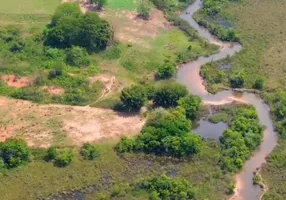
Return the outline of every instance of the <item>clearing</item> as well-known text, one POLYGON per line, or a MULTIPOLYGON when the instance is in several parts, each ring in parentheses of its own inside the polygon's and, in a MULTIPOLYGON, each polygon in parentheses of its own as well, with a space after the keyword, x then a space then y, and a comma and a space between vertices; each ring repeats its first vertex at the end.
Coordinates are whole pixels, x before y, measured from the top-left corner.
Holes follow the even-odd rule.
POLYGON ((133 116, 115 112, 111 110, 101 109, 97 108, 58 105, 39 105, 28 102, 29 101, 15 100, 2 97, 0 99, 0 108, 1 112, 0 129, 1 131, 0 138, 3 142, 6 138, 18 136, 23 138, 28 142, 29 146, 38 147, 47 147, 52 144, 57 145, 80 145, 85 142, 98 142, 103 141, 106 139, 113 140, 119 139, 121 135, 131 136, 138 133, 141 129, 145 121, 137 115, 133 116))

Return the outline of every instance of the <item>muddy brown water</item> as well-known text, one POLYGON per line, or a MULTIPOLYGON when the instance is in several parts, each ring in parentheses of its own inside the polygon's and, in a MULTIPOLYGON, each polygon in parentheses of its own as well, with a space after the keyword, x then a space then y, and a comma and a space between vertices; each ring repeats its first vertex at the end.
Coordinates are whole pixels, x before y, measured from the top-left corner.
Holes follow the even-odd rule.
MULTIPOLYGON (((238 43, 226 42, 219 41, 215 36, 211 35, 209 31, 198 25, 191 16, 203 6, 201 0, 197 0, 182 13, 181 18, 187 21, 193 28, 197 30, 199 35, 207 40, 208 42, 216 44, 220 46, 220 52, 207 57, 200 57, 195 61, 182 65, 177 74, 177 81, 187 87, 190 93, 200 96, 205 104, 214 105, 222 105, 230 103, 234 101, 240 101, 254 106, 257 112, 261 124, 265 127, 263 140, 261 144, 249 160, 246 161, 241 171, 237 174, 236 179, 237 182, 236 187, 236 191, 234 195, 231 199, 242 200, 254 200, 259 199, 262 194, 262 190, 259 186, 253 185, 253 173, 263 165, 266 161, 265 159, 277 144, 277 135, 274 129, 270 114, 269 106, 258 96, 254 94, 245 92, 239 94, 229 90, 221 91, 214 95, 208 93, 203 84, 203 80, 199 74, 200 68, 204 64, 222 59, 228 56, 232 56, 241 50, 242 46, 238 43)), ((219 133, 216 132, 224 130, 222 126, 215 126, 202 120, 200 125, 196 130, 200 135, 208 137, 214 132, 213 138, 217 137, 219 133)))

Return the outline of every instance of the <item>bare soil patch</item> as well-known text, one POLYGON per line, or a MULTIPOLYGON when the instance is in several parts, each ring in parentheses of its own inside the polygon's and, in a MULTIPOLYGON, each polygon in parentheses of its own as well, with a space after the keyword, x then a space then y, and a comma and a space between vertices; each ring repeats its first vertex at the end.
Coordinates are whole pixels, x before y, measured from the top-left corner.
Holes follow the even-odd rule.
POLYGON ((83 107, 59 105, 40 105, 31 103, 27 101, 9 99, 4 97, 0 97, 0 141, 4 141, 6 138, 13 137, 20 137, 26 140, 29 146, 42 147, 46 148, 51 145, 80 145, 85 142, 100 142, 104 140, 117 139, 124 135, 128 136, 132 136, 139 133, 145 121, 141 119, 138 115, 130 116, 115 112, 111 110, 88 107, 83 107))
POLYGON ((46 91, 51 95, 54 96, 58 96, 63 95, 65 91, 63 90, 65 89, 54 86, 43 86, 42 89, 46 91))
POLYGON ((13 75, 4 75, 3 74, 2 79, 8 86, 16 88, 20 88, 30 85, 32 81, 31 82, 30 78, 26 77, 20 77, 13 75))

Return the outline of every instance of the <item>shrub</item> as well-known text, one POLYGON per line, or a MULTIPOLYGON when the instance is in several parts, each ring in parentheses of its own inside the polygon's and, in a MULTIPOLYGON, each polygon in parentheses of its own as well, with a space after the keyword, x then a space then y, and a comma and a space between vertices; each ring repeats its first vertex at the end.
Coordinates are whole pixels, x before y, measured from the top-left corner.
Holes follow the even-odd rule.
POLYGON ((50 71, 48 77, 50 79, 54 79, 59 77, 63 75, 64 73, 64 64, 61 62, 56 62, 50 71))
POLYGON ((104 5, 105 6, 107 4, 107 0, 89 0, 90 3, 95 3, 96 4, 98 9, 102 9, 104 5))
POLYGON ((69 165, 72 161, 74 155, 73 154, 71 151, 61 151, 63 152, 59 152, 55 159, 55 165, 59 167, 65 167, 69 165))
POLYGON ((161 86, 155 90, 154 99, 154 104, 157 106, 161 106, 166 108, 171 107, 177 106, 177 103, 180 98, 185 97, 188 93, 188 92, 185 86, 179 84, 174 82, 169 82, 171 83, 167 83, 161 86))
POLYGON ((43 91, 38 88, 30 87, 26 87, 17 90, 13 93, 11 95, 13 98, 27 100, 34 102, 42 102, 44 100, 45 96, 43 92, 43 91))
POLYGON ((230 78, 230 86, 233 88, 243 88, 244 86, 245 78, 245 74, 241 72, 231 77, 230 78))
POLYGON ((164 174, 160 175, 162 176, 146 179, 138 183, 137 183, 136 187, 143 190, 147 190, 148 191, 150 195, 150 199, 158 200, 161 199, 195 199, 195 195, 190 183, 187 180, 178 178, 170 178, 168 177, 164 174))
POLYGON ((98 150, 97 149, 95 145, 89 143, 85 143, 81 148, 80 153, 83 157, 84 159, 88 160, 92 160, 99 156, 98 150))
POLYGON ((131 139, 126 138, 128 137, 123 136, 122 138, 121 136, 120 142, 115 146, 117 147, 115 147, 118 152, 120 153, 129 152, 133 151, 134 147, 134 141, 131 139))
POLYGON ((0 154, 5 164, 8 168, 12 168, 17 167, 28 161, 30 153, 25 142, 21 139, 17 139, 11 138, 13 139, 8 139, 3 143, 1 143, 0 150, 0 154))
POLYGON ((61 99, 61 103, 66 104, 72 105, 76 105, 83 106, 88 104, 89 99, 86 93, 80 89, 72 89, 70 90, 65 92, 61 99))
POLYGON ((49 147, 44 158, 44 160, 49 161, 50 161, 54 160, 57 156, 57 152, 55 148, 54 147, 50 147, 50 149, 49 147))
POLYGON ((66 63, 71 66, 75 66, 79 67, 84 66, 88 66, 92 63, 91 62, 88 56, 89 56, 85 49, 77 46, 74 46, 67 50, 66 57, 66 63))
POLYGON ((254 90, 255 89, 262 90, 264 87, 264 79, 260 77, 256 79, 253 85, 254 90))
POLYGON ((188 95, 188 96, 181 98, 178 101, 178 106, 182 107, 185 111, 186 115, 187 118, 193 120, 197 117, 199 110, 201 102, 201 98, 197 96, 193 95, 188 95))
POLYGON ((140 17, 145 20, 148 20, 150 16, 150 12, 151 8, 148 1, 141 0, 138 6, 137 11, 140 17))
POLYGON ((157 70, 156 77, 159 79, 168 79, 174 76, 175 72, 175 66, 169 63, 167 63, 159 67, 158 72, 157 70))
POLYGON ((128 88, 124 88, 121 93, 120 98, 123 106, 125 110, 130 111, 139 111, 140 109, 144 104, 147 100, 147 96, 146 91, 142 86, 136 85, 134 85, 128 88))

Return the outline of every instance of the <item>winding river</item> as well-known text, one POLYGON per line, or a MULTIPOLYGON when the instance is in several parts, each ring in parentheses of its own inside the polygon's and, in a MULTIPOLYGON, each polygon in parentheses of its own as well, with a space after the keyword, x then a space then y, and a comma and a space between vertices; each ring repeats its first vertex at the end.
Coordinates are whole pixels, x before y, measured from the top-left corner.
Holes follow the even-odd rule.
POLYGON ((202 6, 201 0, 196 0, 193 4, 189 6, 181 16, 181 18, 185 20, 196 30, 197 30, 199 35, 204 38, 210 43, 216 44, 220 46, 220 52, 207 57, 200 57, 195 61, 182 65, 177 74, 177 81, 187 87, 190 93, 200 96, 203 100, 204 104, 215 105, 221 105, 230 103, 234 101, 239 101, 253 105, 256 109, 261 124, 265 127, 263 141, 256 151, 255 151, 250 159, 246 161, 241 171, 236 176, 236 191, 234 195, 231 199, 240 200, 254 200, 259 199, 262 194, 262 190, 259 186, 253 185, 253 173, 262 166, 262 164, 266 162, 265 158, 273 149, 277 144, 277 136, 271 119, 269 106, 258 96, 254 94, 245 92, 238 94, 230 90, 221 91, 214 95, 208 93, 203 84, 203 80, 199 74, 200 68, 203 65, 210 62, 215 61, 231 56, 240 51, 242 47, 239 43, 223 42, 219 40, 214 36, 209 33, 206 29, 198 25, 192 17, 195 12, 199 10, 202 6))

